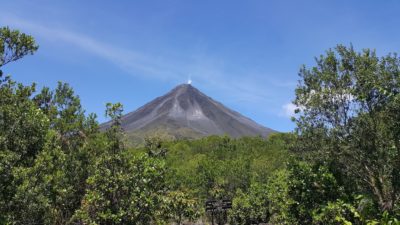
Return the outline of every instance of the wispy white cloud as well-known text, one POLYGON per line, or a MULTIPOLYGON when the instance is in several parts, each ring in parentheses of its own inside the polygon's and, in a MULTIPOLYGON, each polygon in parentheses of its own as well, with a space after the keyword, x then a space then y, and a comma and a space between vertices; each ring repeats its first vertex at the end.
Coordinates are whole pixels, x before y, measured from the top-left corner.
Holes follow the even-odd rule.
MULTIPOLYGON (((189 73, 195 85, 197 83, 204 87, 208 87, 235 101, 246 102, 255 105, 260 105, 275 101, 278 95, 277 90, 284 88, 291 88, 294 82, 283 82, 276 79, 270 80, 266 79, 262 82, 258 82, 260 77, 272 77, 258 74, 235 74, 227 73, 224 69, 224 62, 220 59, 216 59, 205 54, 200 54, 183 59, 156 56, 147 54, 133 49, 128 49, 107 43, 87 35, 58 27, 53 27, 38 23, 22 19, 12 15, 2 14, 0 17, 0 22, 22 30, 44 40, 53 41, 58 41, 67 43, 96 56, 104 59, 131 75, 146 78, 159 80, 163 81, 168 80, 174 80, 177 82, 183 82, 188 78, 189 73)), ((294 110, 292 105, 288 104, 284 108, 286 116, 291 116, 294 110)))
POLYGON ((286 117, 290 118, 295 116, 295 111, 297 108, 297 106, 292 103, 287 103, 282 106, 282 108, 281 115, 286 117))
POLYGON ((161 61, 157 61, 157 57, 150 57, 142 53, 135 51, 117 47, 98 40, 92 37, 65 29, 51 27, 29 21, 10 15, 0 16, 0 22, 16 28, 22 29, 26 32, 30 33, 45 40, 52 41, 58 41, 70 44, 80 49, 104 59, 108 61, 129 73, 138 76, 142 74, 147 77, 160 79, 165 78, 176 79, 179 72, 177 71, 167 63, 161 61))

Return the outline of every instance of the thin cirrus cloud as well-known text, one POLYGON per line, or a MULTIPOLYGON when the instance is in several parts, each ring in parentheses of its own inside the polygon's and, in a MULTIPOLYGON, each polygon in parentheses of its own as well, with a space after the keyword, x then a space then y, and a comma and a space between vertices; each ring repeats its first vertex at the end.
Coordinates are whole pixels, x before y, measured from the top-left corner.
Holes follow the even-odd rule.
MULTIPOLYGON (((220 60, 214 60, 208 55, 200 54, 195 56, 192 60, 184 59, 165 58, 155 57, 135 50, 123 48, 103 42, 94 38, 74 31, 47 26, 43 24, 30 21, 11 15, 3 14, 0 18, 0 22, 23 30, 41 38, 47 41, 53 41, 55 40, 70 44, 84 51, 106 60, 127 73, 131 75, 148 79, 153 79, 161 81, 170 80, 182 82, 190 75, 192 80, 202 86, 214 90, 223 96, 229 96, 229 99, 238 102, 246 102, 250 104, 266 104, 279 105, 278 98, 276 89, 293 87, 293 83, 283 82, 267 79, 262 82, 255 82, 259 76, 255 75, 255 77, 247 74, 236 74, 226 73, 223 69, 224 65, 220 65, 220 60)), ((290 106, 284 106, 286 111, 284 115, 290 115, 290 106)))
POLYGON ((162 62, 154 62, 154 59, 151 60, 143 54, 131 50, 127 50, 113 46, 95 39, 91 37, 75 32, 64 29, 55 28, 32 22, 10 15, 0 17, 0 21, 11 26, 20 28, 44 39, 49 41, 56 40, 71 44, 81 49, 104 59, 119 67, 121 69, 131 74, 145 74, 154 78, 162 79, 161 74, 170 78, 176 78, 176 75, 173 75, 174 69, 162 62), (134 73, 138 71, 143 73, 134 73))

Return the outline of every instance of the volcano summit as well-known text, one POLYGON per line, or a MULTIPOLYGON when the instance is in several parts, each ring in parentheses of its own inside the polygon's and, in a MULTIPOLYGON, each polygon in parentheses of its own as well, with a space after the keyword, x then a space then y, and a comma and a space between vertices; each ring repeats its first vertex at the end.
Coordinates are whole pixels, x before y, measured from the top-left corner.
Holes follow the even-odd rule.
MULTIPOLYGON (((181 84, 163 96, 157 98, 134 111, 127 114, 122 117, 122 126, 124 130, 128 135, 134 133, 150 133, 160 131, 176 137, 181 137, 192 138, 213 135, 227 135, 232 137, 253 136, 261 135, 265 136, 275 131, 258 124, 252 120, 228 108, 204 94, 190 84, 181 84)), ((110 121, 100 126, 103 128, 110 126, 110 121)))

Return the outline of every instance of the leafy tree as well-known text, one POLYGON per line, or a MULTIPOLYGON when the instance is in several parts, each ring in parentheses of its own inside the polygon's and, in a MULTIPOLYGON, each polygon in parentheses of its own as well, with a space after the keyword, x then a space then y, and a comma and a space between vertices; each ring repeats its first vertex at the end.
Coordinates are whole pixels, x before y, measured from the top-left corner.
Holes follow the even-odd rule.
POLYGON ((293 216, 290 211, 291 207, 295 204, 294 200, 290 197, 289 192, 290 191, 289 184, 289 174, 287 170, 278 170, 273 173, 269 180, 270 180, 267 185, 267 197, 270 203, 269 208, 270 218, 269 222, 273 224, 297 224, 297 222, 293 216))
POLYGON ((312 166, 304 162, 290 162, 287 169, 289 173, 288 182, 289 191, 288 194, 290 198, 294 201, 292 206, 290 208, 290 214, 301 224, 311 224, 313 220, 312 217, 312 213, 313 209, 317 209, 328 202, 334 201, 342 197, 342 188, 338 185, 336 180, 332 173, 324 166, 312 166))
MULTIPOLYGON (((93 138, 97 131, 96 129, 97 123, 93 121, 93 117, 85 118, 80 108, 79 97, 73 95, 72 89, 65 85, 60 85, 56 90, 59 99, 64 99, 64 101, 51 101, 51 109, 55 113, 53 117, 49 112, 36 106, 37 100, 41 97, 35 96, 33 102, 30 95, 25 100, 32 108, 41 113, 34 116, 39 120, 42 116, 48 125, 41 130, 42 136, 40 140, 44 143, 36 147, 30 145, 26 148, 33 152, 30 158, 24 157, 21 164, 14 164, 11 171, 13 180, 12 187, 14 191, 7 193, 12 221, 24 224, 35 224, 39 223, 54 224, 65 224, 80 205, 81 200, 85 192, 86 181, 88 174, 90 158, 89 149, 86 144, 89 137, 93 138), (59 91, 61 86, 64 92, 59 91), (57 107, 53 105, 57 102, 57 107)), ((41 133, 30 127, 25 127, 18 124, 17 127, 23 129, 28 136, 19 136, 14 134, 13 138, 17 138, 20 143, 34 140, 34 136, 41 133), (27 133, 35 130, 36 134, 27 133)), ((19 106, 13 112, 18 119, 23 119, 29 110, 19 106), (25 111, 17 114, 20 109, 25 111)), ((41 125, 37 121, 33 120, 32 124, 41 125)), ((15 145, 11 148, 15 151, 19 148, 15 145)), ((25 121, 23 125, 29 125, 30 121, 25 121)), ((51 99, 55 98, 51 95, 51 99)))
POLYGON ((239 189, 236 194, 232 201, 233 207, 231 211, 229 212, 230 220, 233 224, 242 224, 246 225, 263 223, 267 223, 269 220, 269 202, 267 192, 267 188, 265 184, 253 183, 249 190, 245 193, 239 189))
MULTIPOLYGON (((52 215, 47 212, 42 212, 43 216, 38 210, 36 217, 32 214, 29 218, 45 218, 43 215, 47 215, 48 223, 65 224, 80 206, 83 197, 85 193, 86 183, 88 176, 92 159, 89 150, 87 143, 92 143, 88 138, 93 138, 97 135, 97 122, 95 122, 93 117, 86 118, 81 107, 79 97, 74 95, 73 90, 66 84, 60 82, 54 93, 45 87, 40 94, 35 96, 33 100, 42 112, 46 113, 49 122, 52 135, 50 141, 53 143, 52 148, 43 148, 33 167, 28 167, 23 169, 24 173, 18 173, 21 184, 17 190, 22 193, 26 192, 31 194, 31 198, 30 196, 16 192, 15 204, 23 211, 24 208, 51 208, 52 215), (41 197, 42 201, 36 201, 34 197, 41 197), (41 206, 34 202, 40 202, 45 204, 41 206), (39 101, 44 104, 38 104, 39 101), (32 173, 32 177, 28 175, 32 173)), ((23 219, 27 217, 20 214, 23 219)))
POLYGON ((166 148, 162 146, 163 142, 161 138, 159 137, 148 137, 150 138, 145 138, 145 147, 147 154, 151 157, 165 157, 167 153, 168 150, 166 148))
POLYGON ((148 224, 161 218, 160 212, 161 210, 162 197, 166 191, 165 183, 164 179, 165 175, 165 167, 163 161, 157 158, 151 158, 143 154, 136 156, 132 156, 123 148, 120 121, 122 113, 122 105, 118 103, 116 104, 107 104, 106 114, 111 117, 113 121, 112 125, 106 132, 108 143, 106 151, 98 157, 95 163, 96 170, 88 177, 86 193, 82 201, 81 209, 77 211, 73 219, 74 223, 105 224, 148 224))
MULTIPOLYGON (((64 224, 80 204, 84 192, 88 166, 89 156, 84 145, 89 137, 97 132, 97 123, 94 116, 85 117, 78 96, 74 96, 72 89, 66 84, 60 83, 55 92, 51 92, 48 88, 44 88, 39 95, 34 96, 35 84, 25 86, 14 81, 8 76, 4 78, 0 76, 0 92, 2 97, 0 101, 0 170, 1 174, 0 189, 1 193, 0 204, 0 209, 3 213, 0 217, 0 221, 10 221, 26 224, 48 223, 57 224, 64 224), (52 141, 51 145, 45 144, 52 141)), ((26 55, 34 53, 38 47, 35 43, 33 38, 18 31, 13 31, 6 27, 0 29, 0 67, 8 63, 19 59, 26 55)))
POLYGON ((255 141, 250 142, 253 143, 245 148, 247 149, 256 147, 260 149, 258 149, 253 153, 250 171, 251 175, 252 182, 261 183, 267 183, 269 178, 274 171, 284 168, 289 158, 288 147, 293 143, 294 135, 289 133, 278 133, 276 134, 271 134, 266 140, 262 140, 257 144, 255 144, 255 141))
POLYGON ((269 202, 269 208, 271 215, 271 222, 275 224, 313 224, 313 211, 319 209, 330 202, 333 202, 342 196, 342 189, 337 183, 333 175, 328 171, 326 167, 320 166, 312 166, 307 163, 294 161, 292 160, 288 165, 286 169, 275 172, 275 174, 271 176, 267 185, 267 194, 269 202))
MULTIPOLYGON (((0 211, 2 212, 0 216, 0 222, 7 220, 7 214, 13 210, 10 203, 15 191, 15 183, 13 171, 16 167, 25 166, 31 166, 36 156, 43 146, 45 142, 45 138, 49 124, 45 115, 32 103, 30 99, 35 89, 35 83, 29 86, 25 86, 12 80, 9 76, 4 77, 0 69, 0 167, 0 211)), ((0 28, 0 68, 8 63, 19 59, 28 54, 33 54, 38 48, 35 44, 34 39, 30 36, 15 30, 10 30, 8 27, 0 28)))
POLYGON ((187 190, 183 191, 169 191, 164 198, 163 206, 164 206, 163 212, 164 216, 168 219, 172 219, 176 224, 181 225, 184 220, 193 221, 199 217, 200 208, 198 207, 198 203, 196 199, 193 199, 188 193, 190 192, 187 190))
POLYGON ((355 224, 363 224, 360 217, 359 213, 357 211, 351 204, 345 203, 341 200, 337 200, 336 202, 330 202, 326 205, 313 212, 313 224, 324 225, 340 225, 344 224, 348 225, 355 224))
POLYGON ((93 120, 96 118, 92 115, 86 119, 91 120, 91 122, 87 122, 81 105, 79 96, 75 95, 73 90, 67 83, 58 82, 58 85, 54 92, 45 86, 41 92, 33 98, 34 101, 37 105, 48 117, 51 123, 51 127, 59 133, 63 142, 63 150, 68 151, 81 147, 89 133, 95 133, 97 125, 93 120))
POLYGON ((294 149, 312 161, 327 165, 340 183, 344 185, 348 193, 365 193, 372 196, 382 212, 386 210, 393 213, 400 200, 400 145, 399 138, 400 80, 400 60, 395 53, 381 58, 377 57, 375 51, 367 49, 357 53, 353 48, 339 45, 333 50, 328 50, 325 55, 316 59, 317 65, 309 69, 303 67, 300 72, 301 81, 296 90, 296 98, 294 102, 298 107, 298 116, 295 120, 297 124, 298 141, 294 149))
POLYGON ((25 55, 32 54, 38 49, 38 45, 36 45, 34 38, 29 35, 24 34, 17 30, 12 30, 8 27, 2 27, 0 30, 0 68, 8 63, 15 61, 25 56, 25 55))
POLYGON ((168 177, 167 179, 171 187, 178 190, 181 189, 185 189, 190 190, 194 192, 198 191, 198 186, 196 185, 197 175, 196 170, 199 165, 202 161, 205 156, 204 154, 197 154, 193 153, 191 148, 188 143, 181 141, 168 146, 169 150, 167 154, 166 161, 167 166, 169 169, 168 177))
MULTIPOLYGON (((32 159, 43 144, 43 136, 45 133, 47 122, 40 111, 35 108, 30 99, 35 90, 35 83, 29 86, 25 86, 12 80, 9 76, 3 78, 0 71, 0 130, 0 149, 4 151, 12 151, 19 155, 17 160, 22 163, 26 158, 30 158, 29 162, 32 163, 32 159), (31 137, 31 140, 28 141, 26 137, 31 137)), ((34 39, 30 36, 15 30, 10 30, 7 26, 0 29, 0 68, 10 62, 15 61, 28 54, 33 54, 37 49, 34 39)))
POLYGON ((2 96, 0 100, 0 145, 4 154, 8 153, 13 155, 12 158, 19 165, 23 165, 27 166, 32 164, 35 157, 42 147, 45 141, 45 136, 50 123, 47 118, 40 110, 36 108, 34 103, 30 99, 35 89, 35 85, 25 86, 12 80, 8 77, 0 80, 0 95, 2 96))
POLYGON ((224 181, 221 177, 220 174, 222 170, 219 162, 214 161, 203 158, 203 161, 199 163, 196 172, 197 173, 196 186, 200 188, 202 198, 210 198, 210 199, 223 197, 223 191, 221 187, 224 181))
POLYGON ((144 155, 136 156, 129 160, 121 155, 120 159, 116 159, 117 157, 109 155, 103 155, 96 165, 99 168, 88 179, 88 183, 87 192, 82 202, 81 209, 76 212, 73 221, 77 223, 102 224, 150 224, 150 222, 162 219, 161 211, 162 197, 165 193, 166 189, 164 181, 164 175, 165 171, 164 164, 158 159, 150 158, 144 155))
POLYGON ((20 167, 15 169, 14 173, 15 179, 19 185, 16 187, 16 191, 10 204, 14 207, 11 213, 12 222, 18 224, 65 224, 71 216, 75 209, 73 208, 74 204, 69 200, 74 198, 76 194, 73 190, 73 186, 68 181, 68 173, 65 169, 68 164, 68 157, 61 149, 60 144, 60 140, 56 132, 50 131, 47 137, 47 141, 43 149, 38 155, 32 167, 20 167))

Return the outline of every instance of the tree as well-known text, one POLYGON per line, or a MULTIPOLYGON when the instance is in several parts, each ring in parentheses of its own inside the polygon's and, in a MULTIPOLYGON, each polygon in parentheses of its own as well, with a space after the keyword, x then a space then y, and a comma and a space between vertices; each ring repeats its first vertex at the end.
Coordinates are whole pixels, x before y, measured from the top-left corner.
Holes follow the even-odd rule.
POLYGON ((253 183, 248 191, 245 193, 239 189, 233 199, 232 204, 233 205, 232 209, 229 213, 230 219, 234 224, 241 224, 246 225, 264 223, 268 223, 270 215, 269 212, 269 202, 267 192, 267 188, 265 184, 253 183))
POLYGON ((320 225, 327 225, 358 224, 365 224, 361 220, 359 213, 357 211, 351 204, 345 203, 341 200, 337 200, 336 202, 330 202, 325 206, 323 206, 313 212, 313 224, 320 225))
POLYGON ((287 225, 298 224, 294 217, 290 212, 291 206, 295 204, 294 200, 290 197, 289 192, 290 191, 289 184, 289 172, 283 169, 274 172, 271 176, 269 181, 267 185, 267 197, 269 201, 269 208, 270 218, 269 222, 273 224, 289 224, 287 225))
POLYGON ((78 197, 73 190, 73 186, 70 182, 68 171, 66 168, 69 162, 68 157, 62 150, 60 146, 60 141, 59 137, 55 131, 49 131, 45 145, 36 158, 33 165, 29 167, 21 167, 15 168, 13 174, 15 178, 16 188, 15 193, 9 204, 12 205, 12 210, 10 213, 13 223, 18 224, 65 224, 71 216, 71 212, 74 212, 74 202, 70 200, 78 197))
POLYGON ((88 184, 84 198, 83 198, 81 207, 75 214, 73 221, 79 224, 149 224, 163 217, 160 214, 163 201, 162 196, 166 194, 166 190, 164 178, 165 168, 161 160, 149 157, 142 154, 138 156, 124 156, 120 155, 116 157, 111 155, 103 155, 96 164, 98 169, 88 178, 88 184))
MULTIPOLYGON (((86 118, 81 109, 79 97, 74 95, 72 89, 66 84, 60 83, 54 93, 45 87, 40 94, 32 98, 32 91, 19 91, 30 88, 19 85, 15 94, 9 93, 10 99, 13 99, 10 110, 4 110, 9 125, 13 125, 14 129, 8 129, 11 133, 3 132, 7 136, 8 146, 2 149, 13 149, 7 153, 9 159, 13 156, 21 159, 11 164, 8 172, 3 173, 10 179, 4 179, 5 182, 11 180, 8 185, 13 191, 4 194, 6 200, 10 209, 9 211, 13 221, 28 224, 44 223, 49 224, 65 224, 79 207, 83 196, 85 192, 86 182, 90 169, 92 157, 88 143, 94 143, 88 139, 98 140, 97 123, 92 115, 86 118), (20 93, 25 93, 27 97, 21 98, 20 93), (29 116, 32 110, 36 112, 33 116, 29 116), (39 119, 45 121, 45 127, 39 119), (47 93, 46 98, 42 93, 47 93), (41 144, 36 144, 39 139, 41 144), (39 100, 44 104, 38 104, 39 100), (22 107, 25 105, 30 107, 22 107)), ((12 92, 12 88, 3 90, 8 90, 12 92)), ((4 104, 2 109, 7 109, 4 104)))
POLYGON ((276 171, 270 178, 266 188, 267 196, 269 202, 270 222, 274 224, 313 224, 313 211, 319 209, 328 203, 342 197, 342 189, 337 183, 332 173, 329 172, 326 167, 317 165, 313 166, 305 162, 291 160, 286 169, 276 171))
POLYGON ((122 105, 118 103, 116 104, 107 104, 106 114, 113 120, 111 127, 106 131, 107 143, 105 151, 99 155, 95 162, 95 169, 92 174, 88 177, 86 192, 81 204, 81 208, 77 210, 72 220, 74 223, 95 224, 150 224, 150 222, 157 221, 161 216, 162 197, 167 191, 164 180, 166 168, 164 162, 158 158, 151 158, 144 154, 132 156, 122 145, 122 130, 120 126, 120 121, 122 113, 122 105))
MULTIPOLYGON (((33 54, 38 49, 38 45, 36 45, 34 38, 30 36, 20 32, 17 30, 11 30, 7 27, 2 27, 0 30, 0 68, 8 63, 15 61, 29 54, 33 54)), ((1 69, 0 71, 0 77, 2 74, 1 69)))
POLYGON ((327 51, 325 56, 320 56, 316 61, 317 65, 308 70, 304 65, 299 73, 301 80, 296 90, 296 98, 294 102, 298 108, 296 117, 298 139, 294 150, 312 161, 323 164, 328 166, 340 183, 344 184, 348 192, 357 192, 366 193, 372 196, 382 212, 386 210, 392 212, 399 203, 400 197, 400 128, 399 120, 400 98, 400 60, 395 53, 381 58, 377 57, 375 51, 365 49, 361 52, 357 52, 351 47, 339 45, 335 49, 327 51))
POLYGON ((155 136, 156 137, 151 137, 145 138, 145 147, 147 154, 151 157, 165 157, 167 153, 168 150, 164 147, 162 145, 163 140, 159 137, 155 136))
MULTIPOLYGON (((0 69, 0 128, 1 130, 0 135, 1 150, 17 151, 27 157, 33 157, 43 143, 43 131, 47 122, 40 111, 35 108, 30 99, 35 90, 35 83, 30 86, 25 86, 12 80, 9 76, 3 77, 0 69), (20 135, 32 137, 30 143, 24 143, 25 138, 20 135)), ((16 30, 10 30, 7 26, 0 29, 0 68, 10 62, 15 61, 28 54, 33 54, 38 48, 34 40, 31 36, 27 35, 16 30)), ((22 158, 18 160, 24 161, 22 158)))
MULTIPOLYGON (((27 224, 47 223, 56 224, 65 224, 79 206, 85 190, 90 158, 87 145, 88 139, 98 135, 97 123, 93 114, 86 118, 81 107, 79 98, 67 84, 59 82, 57 89, 53 92, 48 88, 43 88, 40 94, 35 96, 35 84, 25 86, 12 80, 9 76, 3 78, 0 74, 0 140, 0 170, 1 174, 0 189, 0 210, 3 212, 0 217, 0 224, 4 221, 27 224)), ((0 29, 0 67, 6 64, 17 60, 28 54, 33 54, 38 48, 33 38, 18 31, 13 31, 6 27, 0 29)))
MULTIPOLYGON (((0 69, 0 209, 1 213, 0 217, 0 223, 7 220, 7 216, 12 210, 10 202, 15 192, 16 186, 13 173, 14 169, 21 166, 31 166, 36 156, 43 146, 45 142, 45 138, 49 124, 45 115, 38 109, 35 106, 31 100, 32 95, 35 90, 35 83, 29 86, 25 86, 12 80, 9 76, 5 77, 0 69)), ((0 29, 0 68, 4 65, 10 62, 15 61, 28 54, 33 54, 38 48, 32 37, 15 30, 10 30, 7 26, 0 29)))
POLYGON ((318 165, 311 165, 305 162, 290 162, 287 167, 288 175, 288 194, 293 202, 290 208, 290 214, 301 224, 310 224, 313 222, 312 213, 313 211, 330 202, 334 201, 343 197, 342 188, 338 185, 334 176, 326 167, 318 165))
POLYGON ((13 81, 9 77, 0 81, 0 172, 0 211, 4 212, 0 217, 5 216, 14 210, 10 204, 11 200, 15 193, 17 184, 15 179, 14 172, 18 167, 27 167, 32 166, 37 155, 42 149, 46 141, 46 137, 49 126, 49 122, 46 116, 40 110, 36 108, 34 103, 30 99, 31 95, 34 90, 34 85, 30 86, 24 86, 13 81))
POLYGON ((189 190, 181 191, 169 191, 164 198, 164 202, 163 203, 164 207, 163 212, 167 219, 170 219, 179 225, 181 225, 184 220, 193 221, 199 217, 199 212, 200 210, 197 203, 197 200, 192 198, 189 194, 189 190))

